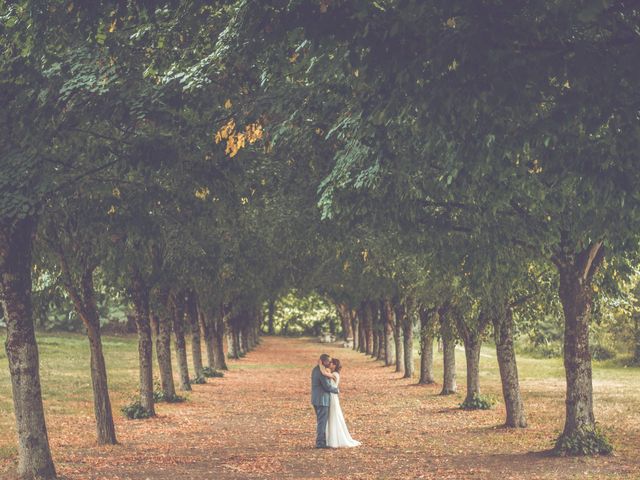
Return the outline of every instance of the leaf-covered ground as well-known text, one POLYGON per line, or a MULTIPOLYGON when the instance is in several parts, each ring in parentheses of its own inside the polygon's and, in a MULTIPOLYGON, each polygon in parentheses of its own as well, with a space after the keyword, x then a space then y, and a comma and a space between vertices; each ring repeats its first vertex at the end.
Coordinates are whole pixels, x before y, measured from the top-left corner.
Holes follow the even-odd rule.
MULTIPOLYGON (((297 478, 350 479, 446 478, 465 479, 635 479, 640 478, 640 374, 639 370, 595 369, 596 414, 617 447, 615 456, 595 458, 555 458, 545 455, 562 426, 564 399, 561 363, 555 360, 520 359, 522 382, 530 429, 516 431, 499 428, 504 412, 501 404, 491 411, 465 412, 456 408, 462 396, 438 397, 439 385, 418 386, 364 355, 337 346, 322 345, 307 339, 264 338, 258 349, 239 361, 231 362, 231 371, 223 378, 212 379, 205 385, 196 385, 186 404, 158 405, 158 418, 142 421, 126 421, 115 411, 120 446, 96 447, 90 397, 80 399, 79 390, 86 394, 88 377, 57 381, 55 387, 67 392, 63 398, 51 394, 46 400, 51 444, 59 473, 65 479, 272 479, 297 478), (315 418, 309 402, 309 372, 322 351, 343 360, 341 401, 352 435, 364 444, 357 449, 314 450, 315 418)), ((127 346, 133 347, 133 338, 122 341, 118 364, 122 371, 112 375, 115 408, 122 406, 122 391, 135 385, 135 357, 127 346)), ((16 441, 12 427, 0 430, 0 473, 10 479, 15 455, 10 448, 16 441)), ((499 396, 497 368, 490 348, 483 350, 482 391, 499 396)), ((9 427, 6 375, 3 371, 0 386, 1 427, 9 427)), ((460 351, 458 377, 461 392, 464 378, 463 356, 460 351)), ((43 389, 48 390, 48 370, 56 365, 43 364, 43 389)), ((436 358, 436 370, 439 375, 441 363, 436 358)))

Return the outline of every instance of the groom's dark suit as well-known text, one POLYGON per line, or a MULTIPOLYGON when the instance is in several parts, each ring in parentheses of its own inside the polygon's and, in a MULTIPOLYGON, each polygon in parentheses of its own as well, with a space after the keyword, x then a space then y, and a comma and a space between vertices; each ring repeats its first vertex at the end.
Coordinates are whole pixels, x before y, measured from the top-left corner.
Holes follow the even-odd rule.
POLYGON ((312 372, 311 379, 312 383, 311 398, 311 402, 315 409, 317 420, 317 429, 316 448, 326 448, 326 428, 328 419, 330 400, 330 393, 334 393, 338 394, 339 390, 331 385, 330 380, 321 373, 317 365, 312 372))

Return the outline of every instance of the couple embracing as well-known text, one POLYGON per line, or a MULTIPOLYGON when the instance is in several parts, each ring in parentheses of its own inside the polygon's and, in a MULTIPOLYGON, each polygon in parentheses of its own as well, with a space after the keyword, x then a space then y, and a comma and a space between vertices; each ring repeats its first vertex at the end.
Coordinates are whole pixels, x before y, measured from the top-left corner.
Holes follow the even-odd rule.
POLYGON ((313 370, 311 378, 312 382, 312 401, 317 417, 317 427, 316 448, 330 448, 353 447, 360 446, 360 442, 353 440, 348 430, 339 402, 339 392, 338 387, 340 380, 341 362, 337 359, 332 359, 328 354, 321 354, 318 364, 313 370))

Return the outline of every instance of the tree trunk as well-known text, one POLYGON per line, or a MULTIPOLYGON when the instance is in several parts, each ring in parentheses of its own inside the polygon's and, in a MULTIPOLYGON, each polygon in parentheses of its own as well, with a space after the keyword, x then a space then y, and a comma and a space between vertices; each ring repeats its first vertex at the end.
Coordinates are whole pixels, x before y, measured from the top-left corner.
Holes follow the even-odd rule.
POLYGON ((160 373, 161 387, 163 394, 166 399, 171 399, 176 397, 176 393, 172 367, 171 350, 171 323, 164 311, 161 316, 154 315, 156 324, 158 325, 158 333, 156 339, 156 354, 160 373))
POLYGON ((393 318, 394 312, 391 303, 388 299, 385 299, 383 303, 383 307, 381 311, 384 316, 385 356, 384 360, 385 362, 385 366, 391 366, 393 363, 394 348, 393 337, 393 318))
POLYGON ((380 338, 375 328, 373 329, 372 330, 372 351, 371 355, 375 358, 377 358, 379 354, 380 346, 380 338))
POLYGON ((370 305, 372 313, 372 324, 373 332, 376 338, 374 351, 372 354, 376 360, 384 360, 384 334, 382 314, 379 301, 371 301, 370 305))
POLYGON ((359 309, 357 316, 359 320, 358 325, 358 351, 362 353, 366 353, 366 343, 365 326, 366 320, 364 317, 363 309, 359 309))
POLYGON ((453 332, 453 328, 448 317, 448 307, 444 306, 438 310, 440 322, 440 332, 442 341, 443 357, 443 385, 441 395, 447 395, 457 393, 455 355, 455 338, 453 332))
POLYGON ((101 327, 95 294, 93 278, 94 266, 86 269, 81 279, 81 288, 84 305, 84 318, 90 345, 90 363, 94 402, 94 408, 97 430, 97 439, 99 444, 109 444, 113 445, 117 443, 111 404, 108 389, 108 380, 101 339, 101 327))
POLYGON ((479 379, 479 370, 480 354, 482 342, 482 336, 489 321, 489 316, 484 312, 480 312, 476 320, 471 325, 467 323, 462 315, 454 313, 457 329, 463 341, 465 349, 466 369, 466 385, 467 389, 464 403, 468 403, 472 402, 473 398, 480 394, 479 379))
POLYGON ((368 356, 373 354, 373 315, 370 304, 369 302, 363 302, 362 310, 363 314, 363 317, 365 352, 368 356))
POLYGON ((402 325, 404 345, 403 344, 404 354, 404 378, 412 378, 414 371, 413 348, 413 318, 410 311, 406 311, 403 320, 402 325))
POLYGON ((420 335, 421 355, 420 378, 418 384, 431 384, 435 383, 433 368, 433 354, 434 332, 434 326, 436 318, 436 310, 434 309, 430 310, 422 308, 420 310, 420 320, 421 326, 420 335))
POLYGON ((240 335, 241 349, 244 354, 248 353, 251 349, 248 334, 249 329, 245 326, 240 329, 240 335))
POLYGON ((96 420, 98 445, 110 444, 113 445, 117 443, 112 411, 108 389, 108 385, 106 367, 102 348, 101 335, 98 322, 97 328, 88 329, 88 334, 90 345, 90 357, 91 373, 94 401, 94 408, 96 420))
POLYGON ((191 344, 192 350, 192 358, 194 369, 194 374, 196 378, 203 376, 202 348, 201 345, 201 335, 198 317, 198 301, 195 291, 191 290, 188 293, 186 304, 187 316, 189 319, 192 340, 191 344))
POLYGON ((474 335, 467 339, 463 338, 465 351, 466 367, 466 386, 467 390, 465 400, 465 402, 471 402, 474 398, 480 394, 479 381, 479 366, 481 346, 482 342, 477 336, 474 335))
POLYGON ((132 280, 131 293, 136 312, 135 318, 138 335, 138 346, 140 373, 140 401, 143 408, 151 415, 155 415, 153 393, 152 340, 150 322, 149 299, 149 290, 139 271, 137 269, 133 271, 132 280))
POLYGON ((50 451, 42 400, 39 370, 39 359, 32 314, 31 281, 33 235, 36 223, 32 217, 12 223, 4 220, 0 225, 0 292, 3 305, 7 334, 5 345, 11 378, 13 400, 18 438, 18 474, 23 480, 42 479, 47 480, 57 478, 50 451))
POLYGON ((376 357, 376 360, 384 361, 386 356, 385 349, 385 334, 383 329, 378 329, 377 333, 378 339, 378 349, 376 357))
POLYGON ((230 359, 238 359, 239 355, 237 351, 236 350, 236 344, 234 340, 234 336, 233 332, 230 327, 228 331, 226 334, 227 339, 226 337, 228 351, 227 356, 230 359))
POLYGON ((274 300, 270 300, 268 306, 268 334, 271 335, 275 335, 275 326, 274 321, 275 309, 276 305, 274 300))
POLYGON ((235 353, 236 351, 237 357, 238 358, 244 356, 244 353, 242 349, 240 338, 240 330, 239 328, 234 326, 232 329, 232 337, 235 353))
POLYGON ((192 390, 190 382, 185 338, 184 333, 184 293, 178 292, 173 295, 172 304, 173 329, 175 337, 175 344, 180 382, 180 388, 183 392, 192 390))
POLYGON ((513 333, 513 318, 511 308, 506 308, 494 311, 492 321, 494 329, 494 336, 501 379, 503 396, 506 409, 506 417, 505 426, 512 428, 525 428, 527 425, 523 404, 520 392, 517 366, 514 346, 513 333))
POLYGON ((212 320, 209 314, 202 309, 199 309, 199 321, 205 344, 205 348, 207 359, 207 367, 212 370, 215 370, 215 360, 214 345, 215 339, 213 329, 212 320))
POLYGON ((88 262, 83 265, 79 285, 74 281, 64 248, 57 237, 58 242, 55 247, 58 254, 63 283, 76 311, 85 326, 90 346, 90 373, 91 373, 98 444, 117 444, 111 405, 108 390, 107 375, 101 340, 100 321, 95 294, 93 276, 97 264, 88 262))
POLYGON ((640 314, 634 314, 634 347, 633 364, 640 366, 640 314))
POLYGON ((403 320, 406 314, 404 307, 398 301, 395 305, 395 347, 396 365, 395 372, 404 372, 404 345, 402 333, 403 329, 402 328, 403 320))
MULTIPOLYGON (((591 282, 604 258, 604 248, 601 242, 592 245, 572 258, 559 257, 556 262, 560 275, 559 293, 565 317, 564 346, 564 362, 567 386, 566 399, 566 415, 564 429, 556 445, 556 451, 561 452, 568 447, 562 443, 566 440, 570 441, 581 435, 586 435, 595 439, 596 435, 596 426, 593 408, 592 370, 589 346, 589 329, 593 292, 591 282)), ((609 453, 609 450, 598 441, 590 453, 609 453)))
POLYGON ((221 307, 219 313, 214 316, 213 327, 214 341, 213 345, 214 349, 214 360, 215 370, 228 370, 226 359, 224 352, 224 344, 225 330, 224 313, 221 307))
POLYGON ((343 339, 346 341, 352 337, 350 307, 345 303, 337 303, 336 305, 337 311, 341 321, 342 333, 343 339))
POLYGON ((350 317, 353 339, 353 350, 359 351, 359 334, 358 336, 359 328, 359 319, 356 311, 351 309, 350 312, 350 317))

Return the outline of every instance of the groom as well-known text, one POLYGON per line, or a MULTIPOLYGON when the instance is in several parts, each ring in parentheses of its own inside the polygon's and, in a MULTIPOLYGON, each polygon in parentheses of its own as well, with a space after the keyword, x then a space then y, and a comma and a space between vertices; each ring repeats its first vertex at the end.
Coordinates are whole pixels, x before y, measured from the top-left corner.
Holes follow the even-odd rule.
MULTIPOLYGON (((339 390, 331 385, 330 380, 321 373, 318 365, 312 371, 311 382, 312 380, 311 402, 315 410, 317 418, 317 427, 316 448, 328 448, 326 444, 326 429, 329 413, 330 397, 330 393, 338 394, 339 390)), ((322 354, 319 359, 323 365, 328 368, 331 362, 331 357, 326 354, 322 354)))

